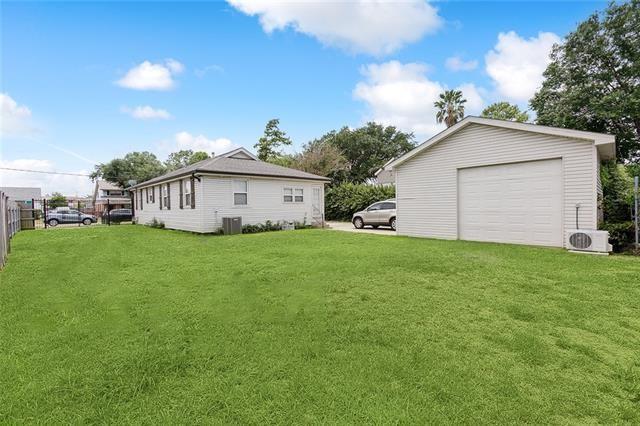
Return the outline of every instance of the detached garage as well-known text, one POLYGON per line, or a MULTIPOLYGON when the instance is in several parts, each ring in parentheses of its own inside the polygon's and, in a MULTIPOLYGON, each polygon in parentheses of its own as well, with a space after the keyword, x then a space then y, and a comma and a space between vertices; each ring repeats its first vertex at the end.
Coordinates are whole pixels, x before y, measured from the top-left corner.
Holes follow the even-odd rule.
POLYGON ((599 209, 601 190, 599 179, 599 163, 615 157, 615 141, 613 136, 602 134, 474 117, 467 117, 388 165, 394 170, 397 192, 397 233, 401 235, 563 247, 567 230, 597 229, 601 213, 599 209))

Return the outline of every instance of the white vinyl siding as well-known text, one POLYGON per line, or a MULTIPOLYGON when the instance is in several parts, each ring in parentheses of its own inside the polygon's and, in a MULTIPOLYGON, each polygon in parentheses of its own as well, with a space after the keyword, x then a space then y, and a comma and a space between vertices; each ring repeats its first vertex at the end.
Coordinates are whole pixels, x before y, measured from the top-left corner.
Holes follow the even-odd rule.
POLYGON ((562 162, 562 176, 560 184, 563 190, 562 205, 562 220, 563 232, 575 226, 575 204, 580 203, 580 224, 585 228, 597 229, 597 219, 594 190, 596 184, 593 167, 596 151, 592 142, 477 124, 471 124, 396 167, 396 194, 398 214, 397 231, 402 235, 455 239, 459 238, 458 231, 458 170, 464 168, 560 158, 562 162))
MULTIPOLYGON (((304 193, 311 193, 314 187, 321 201, 324 197, 324 186, 322 182, 303 181, 271 178, 249 177, 242 179, 220 176, 204 175, 194 181, 195 187, 194 193, 196 205, 195 209, 186 208, 159 209, 157 205, 152 208, 146 208, 135 216, 139 224, 148 224, 155 218, 164 223, 166 228, 203 233, 216 232, 222 225, 222 217, 241 216, 243 224, 261 224, 269 220, 273 222, 284 221, 294 221, 312 223, 313 217, 321 219, 323 214, 322 207, 314 213, 311 197, 305 197, 303 202, 286 205, 282 203, 283 187, 301 188, 304 193), (233 182, 238 180, 245 181, 248 192, 248 205, 234 206, 234 189, 233 182)), ((171 203, 175 204, 179 198, 179 190, 178 179, 171 182, 171 203)), ((165 182, 159 187, 167 187, 165 182)))
MULTIPOLYGON (((136 213, 137 222, 144 225, 152 222, 154 218, 164 223, 166 228, 183 230, 194 232, 202 232, 202 215, 199 207, 201 200, 199 193, 201 190, 201 183, 195 180, 195 185, 196 209, 191 209, 188 205, 181 209, 179 207, 180 193, 179 180, 171 181, 170 189, 171 209, 164 208, 160 209, 157 204, 149 207, 145 207, 143 211, 136 213)), ((164 181, 162 184, 157 184, 153 186, 158 203, 164 199, 160 192, 165 193, 167 185, 164 181)), ((191 183, 185 180, 185 186, 191 183)), ((151 196, 151 185, 149 189, 151 196)))
POLYGON ((302 189, 304 193, 311 193, 313 187, 320 191, 320 198, 324 197, 323 182, 300 181, 280 179, 253 177, 247 179, 249 195, 248 206, 235 206, 233 196, 233 183, 235 179, 231 177, 215 176, 203 176, 204 190, 203 200, 204 220, 204 232, 213 232, 222 226, 222 218, 229 216, 242 216, 242 224, 256 224, 263 223, 269 220, 273 222, 284 221, 294 221, 312 223, 313 217, 322 216, 323 212, 314 215, 311 197, 304 197, 303 202, 293 203, 283 203, 283 188, 297 188, 302 189))

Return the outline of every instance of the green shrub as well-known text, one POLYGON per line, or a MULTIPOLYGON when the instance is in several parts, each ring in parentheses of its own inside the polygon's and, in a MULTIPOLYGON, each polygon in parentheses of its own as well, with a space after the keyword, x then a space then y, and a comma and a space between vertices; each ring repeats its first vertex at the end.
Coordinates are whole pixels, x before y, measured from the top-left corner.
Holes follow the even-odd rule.
POLYGON ((351 220, 353 213, 363 209, 375 202, 395 197, 395 186, 391 185, 380 185, 360 184, 344 183, 328 189, 325 196, 325 212, 327 220, 351 220))
POLYGON ((633 249, 633 244, 635 240, 635 229, 634 222, 630 221, 626 221, 624 222, 605 222, 600 225, 600 228, 609 232, 609 241, 612 245, 615 252, 621 252, 633 249))
POLYGON ((629 221, 632 217, 633 193, 633 179, 629 174, 625 166, 614 162, 603 163, 601 170, 601 179, 603 190, 603 198, 602 203, 604 218, 605 222, 614 222, 616 223, 629 221))
POLYGON ((149 226, 153 228, 163 229, 165 226, 164 222, 160 221, 156 218, 154 216, 153 220, 147 223, 147 226, 149 226))

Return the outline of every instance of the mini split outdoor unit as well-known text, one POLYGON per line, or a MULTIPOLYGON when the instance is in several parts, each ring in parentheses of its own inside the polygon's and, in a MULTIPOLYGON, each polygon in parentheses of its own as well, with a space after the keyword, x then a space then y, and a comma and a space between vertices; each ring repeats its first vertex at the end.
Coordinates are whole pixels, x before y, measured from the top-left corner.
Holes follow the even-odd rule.
POLYGON ((606 231, 596 230, 578 229, 568 231, 566 235, 566 244, 568 249, 577 251, 599 253, 605 254, 612 251, 612 247, 609 243, 609 233, 606 231))

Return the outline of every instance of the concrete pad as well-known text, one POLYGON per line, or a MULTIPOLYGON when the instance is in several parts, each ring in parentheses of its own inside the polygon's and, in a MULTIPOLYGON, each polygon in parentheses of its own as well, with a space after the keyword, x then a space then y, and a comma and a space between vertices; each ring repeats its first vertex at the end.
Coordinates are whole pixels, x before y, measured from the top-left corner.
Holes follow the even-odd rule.
POLYGON ((396 232, 389 227, 382 226, 377 229, 375 229, 370 226, 366 226, 362 229, 356 229, 351 222, 347 222, 329 221, 324 223, 329 229, 334 230, 346 232, 363 233, 375 234, 382 235, 396 235, 396 232))

